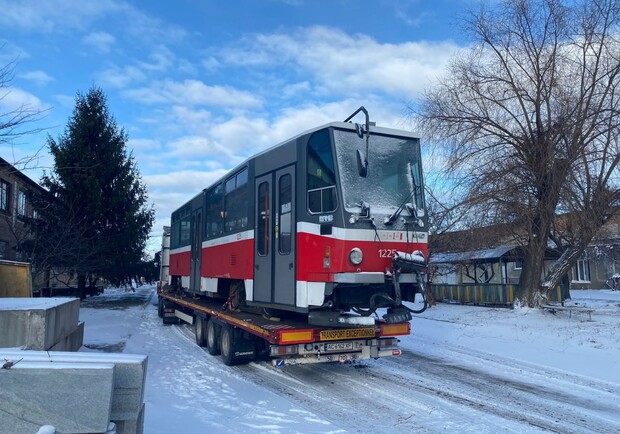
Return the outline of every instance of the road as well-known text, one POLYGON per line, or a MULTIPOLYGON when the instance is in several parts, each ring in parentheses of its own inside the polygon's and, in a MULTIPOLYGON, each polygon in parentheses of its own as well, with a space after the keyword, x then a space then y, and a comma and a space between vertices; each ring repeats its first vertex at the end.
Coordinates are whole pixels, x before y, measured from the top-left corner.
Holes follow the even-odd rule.
MULTIPOLYGON (((527 363, 517 359, 454 345, 417 339, 413 336, 402 343, 402 356, 350 364, 321 364, 276 368, 263 361, 227 368, 219 358, 211 356, 205 350, 197 352, 201 366, 220 370, 279 396, 300 407, 320 416, 346 432, 465 432, 488 433, 504 432, 525 433, 543 432, 572 433, 597 433, 620 432, 619 385, 552 368, 542 363, 527 363)), ((191 347, 196 350, 192 327, 187 325, 163 327, 148 300, 151 294, 126 295, 135 299, 135 308, 141 306, 142 327, 161 328, 180 350, 191 347)), ((114 309, 133 309, 125 297, 116 308, 114 301, 109 299, 99 305, 94 297, 92 302, 86 301, 84 306, 114 309)))

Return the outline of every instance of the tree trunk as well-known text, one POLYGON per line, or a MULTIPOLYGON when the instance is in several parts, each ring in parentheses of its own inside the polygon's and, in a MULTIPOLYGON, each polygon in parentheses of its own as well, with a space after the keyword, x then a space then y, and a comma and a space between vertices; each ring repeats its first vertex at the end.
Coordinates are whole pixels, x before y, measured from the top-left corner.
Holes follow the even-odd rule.
POLYGON ((561 283, 562 278, 569 272, 583 253, 586 247, 582 245, 577 245, 575 246, 570 246, 564 251, 560 257, 552 266, 543 279, 542 285, 543 293, 546 302, 548 300, 552 292, 557 285, 561 283))
POLYGON ((77 289, 80 300, 83 300, 85 297, 86 280, 86 276, 84 274, 80 273, 79 275, 78 273, 78 284, 77 289))
POLYGON ((535 307, 541 304, 540 295, 540 285, 544 262, 544 257, 546 249, 546 245, 536 240, 535 240, 527 246, 521 275, 519 281, 519 287, 516 295, 515 302, 515 306, 535 307))

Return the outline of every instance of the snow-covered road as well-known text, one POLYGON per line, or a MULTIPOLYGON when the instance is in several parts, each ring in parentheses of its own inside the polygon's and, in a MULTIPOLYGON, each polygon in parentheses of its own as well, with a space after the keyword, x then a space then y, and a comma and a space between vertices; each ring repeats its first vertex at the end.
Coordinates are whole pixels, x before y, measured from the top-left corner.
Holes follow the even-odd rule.
POLYGON ((275 368, 264 361, 230 368, 194 344, 193 329, 188 326, 162 326, 150 299, 152 288, 143 288, 134 293, 110 292, 83 302, 82 319, 86 321, 85 345, 97 350, 124 348, 123 352, 149 354, 146 397, 145 433, 192 432, 502 432, 620 432, 620 347, 617 340, 620 315, 620 293, 596 294, 592 303, 597 309, 592 321, 533 311, 518 311, 467 306, 438 305, 412 321, 412 335, 402 339, 403 355, 397 357, 346 365, 326 364, 275 368))

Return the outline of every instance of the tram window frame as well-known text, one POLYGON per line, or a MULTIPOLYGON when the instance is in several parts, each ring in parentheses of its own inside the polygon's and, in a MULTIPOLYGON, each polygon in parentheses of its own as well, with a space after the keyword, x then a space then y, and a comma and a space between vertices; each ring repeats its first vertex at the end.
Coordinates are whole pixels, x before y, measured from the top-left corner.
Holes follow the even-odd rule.
POLYGON ((183 227, 185 223, 189 222, 191 225, 191 208, 188 206, 184 206, 184 207, 174 212, 171 217, 172 222, 171 235, 171 248, 176 248, 184 246, 189 245, 191 240, 188 238, 184 238, 185 233, 183 232, 190 230, 183 227))
POLYGON ((179 236, 180 246, 185 246, 191 244, 191 217, 187 216, 180 220, 180 227, 179 236))
POLYGON ((278 201, 279 225, 278 250, 281 255, 287 255, 291 253, 292 247, 292 176, 289 174, 284 174, 279 178, 278 185, 278 201), (283 180, 286 180, 288 184, 284 184, 283 180))
POLYGON ((248 168, 245 167, 232 176, 226 179, 224 186, 224 231, 228 233, 235 232, 245 229, 248 224, 249 189, 248 178, 248 168))
POLYGON ((335 170, 336 166, 330 131, 327 129, 315 132, 309 139, 306 148, 306 180, 307 202, 307 211, 311 214, 322 214, 335 212, 338 208, 338 201, 336 177, 335 170))
POLYGON ((211 238, 222 235, 224 232, 225 211, 224 210, 224 183, 219 183, 207 190, 206 195, 206 209, 204 221, 205 229, 205 238, 211 238))

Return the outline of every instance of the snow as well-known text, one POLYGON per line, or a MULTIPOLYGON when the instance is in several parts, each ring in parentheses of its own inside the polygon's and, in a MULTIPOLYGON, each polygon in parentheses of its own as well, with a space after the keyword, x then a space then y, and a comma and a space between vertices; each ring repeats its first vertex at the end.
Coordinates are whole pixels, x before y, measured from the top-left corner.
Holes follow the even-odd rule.
POLYGON ((0 298, 0 311, 25 310, 40 310, 49 309, 63 304, 68 302, 68 298, 0 298))
POLYGON ((586 313, 560 311, 553 313, 536 309, 514 309, 448 304, 439 304, 413 317, 411 335, 400 338, 401 356, 342 365, 326 364, 275 368, 265 361, 230 367, 195 344, 191 326, 163 326, 157 316, 153 286, 143 286, 133 294, 120 289, 107 289, 103 295, 86 299, 82 304, 80 320, 85 322, 84 351, 118 351, 149 356, 145 397, 145 433, 153 434, 174 432, 249 433, 433 432, 620 432, 620 298, 620 291, 602 290, 571 291, 572 299, 568 305, 595 309, 590 322, 586 313))

